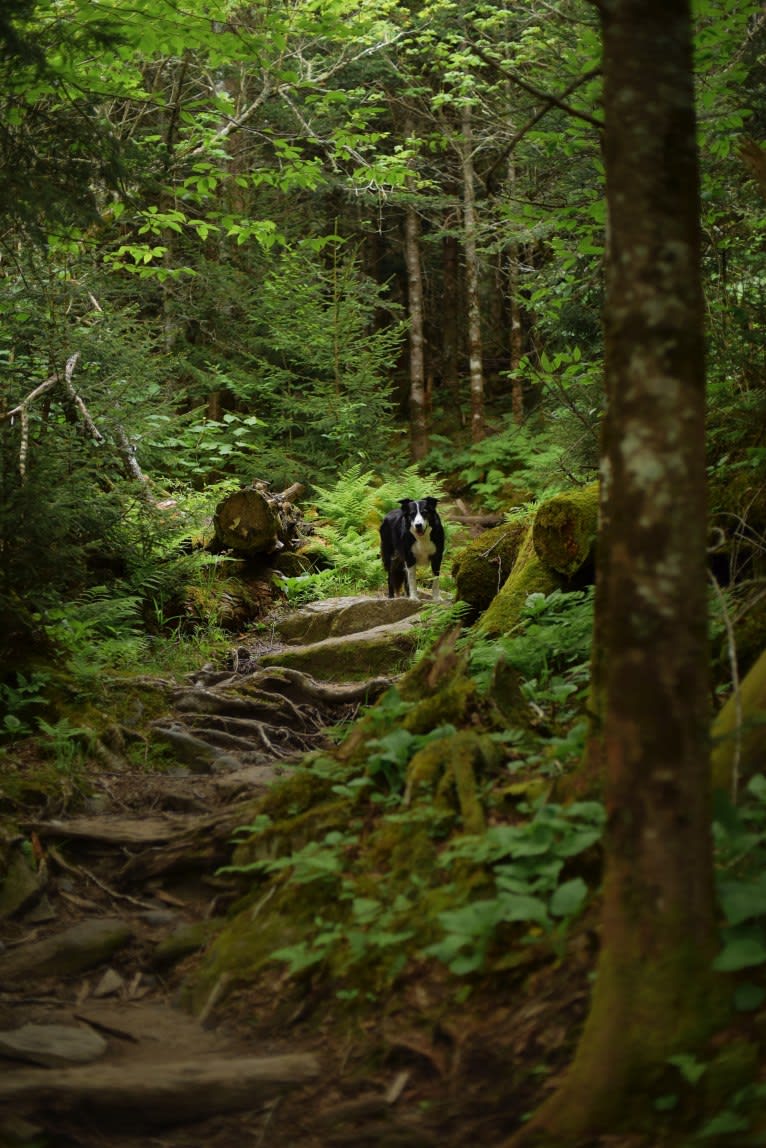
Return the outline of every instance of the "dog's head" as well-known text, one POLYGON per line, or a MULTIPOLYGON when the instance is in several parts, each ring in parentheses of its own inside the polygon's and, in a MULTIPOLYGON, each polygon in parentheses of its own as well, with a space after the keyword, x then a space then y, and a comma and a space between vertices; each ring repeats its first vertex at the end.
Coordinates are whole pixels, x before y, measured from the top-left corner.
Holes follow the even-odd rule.
POLYGON ((422 536, 434 523, 437 501, 435 497, 429 497, 419 500, 404 499, 399 502, 408 527, 415 535, 422 536))

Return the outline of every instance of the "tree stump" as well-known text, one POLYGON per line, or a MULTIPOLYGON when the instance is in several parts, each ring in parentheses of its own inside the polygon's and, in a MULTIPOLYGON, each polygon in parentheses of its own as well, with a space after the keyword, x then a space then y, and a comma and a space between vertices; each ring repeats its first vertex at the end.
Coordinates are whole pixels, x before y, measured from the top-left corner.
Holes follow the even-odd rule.
POLYGON ((295 484, 281 494, 270 494, 265 483, 257 483, 230 494, 217 505, 213 520, 217 548, 233 550, 242 555, 268 555, 277 553, 288 546, 293 547, 297 544, 300 513, 289 500, 288 496, 296 496, 304 489, 299 484, 295 484))

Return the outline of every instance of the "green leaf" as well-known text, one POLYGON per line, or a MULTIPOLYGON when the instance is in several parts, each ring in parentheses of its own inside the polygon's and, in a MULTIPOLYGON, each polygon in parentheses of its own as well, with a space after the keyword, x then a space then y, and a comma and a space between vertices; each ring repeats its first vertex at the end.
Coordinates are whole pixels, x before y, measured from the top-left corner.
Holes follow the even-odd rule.
POLYGON ((718 895, 721 906, 730 925, 734 926, 751 919, 766 916, 766 872, 762 872, 752 881, 725 880, 718 883, 718 895))
POLYGON ((730 1111, 726 1110, 713 1117, 698 1133, 698 1138, 703 1139, 716 1137, 749 1129, 750 1123, 746 1118, 730 1111))
POLYGON ((766 947, 761 936, 746 936, 725 937, 723 949, 714 960, 713 967, 717 972, 731 972, 763 964, 766 960, 766 947))
POLYGON ((734 995, 734 1004, 737 1011, 744 1012, 753 1011, 759 1008, 766 997, 766 990, 759 986, 750 982, 746 982, 737 986, 734 995))
POLYGON ((549 905, 550 913, 555 916, 564 917, 572 916, 580 910, 588 894, 588 888, 585 882, 580 878, 574 878, 564 883, 558 887, 551 898, 549 905))
POLYGON ((668 1063, 676 1067, 687 1082, 692 1085, 696 1085, 706 1071, 707 1065, 698 1061, 692 1054, 678 1054, 668 1058, 668 1063))

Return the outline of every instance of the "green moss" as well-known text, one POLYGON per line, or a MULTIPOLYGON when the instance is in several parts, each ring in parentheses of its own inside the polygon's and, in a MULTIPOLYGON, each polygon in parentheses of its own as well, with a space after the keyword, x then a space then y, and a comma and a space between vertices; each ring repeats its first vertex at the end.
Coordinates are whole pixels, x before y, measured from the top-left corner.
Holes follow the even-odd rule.
POLYGON ((536 554, 545 565, 565 577, 570 577, 583 566, 591 554, 595 543, 598 525, 599 483, 581 489, 559 494, 541 504, 534 518, 533 531, 533 543, 536 554))
MULTIPOLYGON (((273 952, 302 938, 308 930, 312 908, 307 894, 302 904, 296 893, 299 887, 284 886, 275 886, 277 892, 270 898, 267 908, 259 910, 261 894, 227 924, 213 941, 196 971, 186 982, 186 1001, 196 1013, 204 1006, 212 989, 225 976, 231 985, 252 982, 270 961, 273 952)), ((312 887, 306 885, 302 890, 306 895, 312 887)))
POLYGON ((510 523, 503 524, 487 531, 467 545, 457 556, 452 570, 456 583, 456 599, 467 603, 479 612, 485 610, 510 575, 528 527, 528 519, 517 519, 510 523))
POLYGON ((400 723, 403 728, 414 734, 423 734, 448 723, 458 727, 464 722, 475 706, 478 699, 476 684, 468 677, 457 677, 436 693, 419 701, 405 714, 400 723))
POLYGON ((438 848, 430 833, 430 822, 426 819, 419 820, 415 818, 394 821, 382 818, 373 830, 365 844, 363 865, 373 876, 379 885, 378 873, 382 870, 399 885, 409 885, 412 872, 417 873, 420 878, 426 879, 436 868, 438 859, 438 848))
POLYGON ((566 585, 564 577, 546 566, 535 553, 531 526, 529 526, 517 557, 512 573, 477 624, 477 631, 487 634, 508 634, 520 617, 521 611, 529 595, 536 592, 547 594, 566 585))
POLYGON ((464 830, 468 833, 482 833, 486 825, 484 812, 477 790, 477 775, 496 765, 498 760, 498 751, 494 743, 486 736, 470 730, 464 730, 430 742, 413 756, 408 768, 406 790, 407 800, 415 799, 426 789, 431 790, 436 787, 436 806, 456 808, 459 812, 464 830))
POLYGON ((346 828, 350 817, 350 801, 336 798, 330 801, 321 802, 293 816, 282 817, 237 846, 234 852, 232 861, 235 866, 242 866, 296 852, 305 846, 308 842, 319 839, 332 830, 346 828))

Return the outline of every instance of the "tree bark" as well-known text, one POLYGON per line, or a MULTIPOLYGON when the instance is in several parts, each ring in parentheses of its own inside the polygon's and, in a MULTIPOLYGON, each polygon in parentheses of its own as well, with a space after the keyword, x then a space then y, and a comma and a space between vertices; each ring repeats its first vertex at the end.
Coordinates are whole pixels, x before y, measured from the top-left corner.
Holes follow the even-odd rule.
POLYGON ((235 492, 221 501, 216 508, 213 521, 216 541, 219 546, 246 555, 267 555, 275 553, 296 542, 298 533, 299 513, 292 505, 287 496, 303 490, 300 484, 293 484, 284 494, 270 494, 264 484, 256 484, 235 492))
MULTIPOLYGON (((409 396, 412 458, 420 461, 427 455, 429 449, 426 400, 424 341, 424 312, 420 241, 420 223, 414 202, 408 202, 405 211, 405 260, 407 273, 410 363, 409 367, 410 383, 410 392, 409 396)), ((407 123, 407 135, 411 137, 414 131, 412 123, 407 123)))
POLYGON ((471 107, 467 103, 463 109, 462 124, 461 157, 463 180, 463 239, 466 275, 466 282, 471 410, 471 437, 473 442, 483 440, 485 433, 483 353, 481 325, 481 309, 479 291, 479 268, 477 248, 477 221, 473 151, 474 145, 471 107))
POLYGON ((637 1126, 671 1054, 698 1049, 721 1016, 711 963, 716 944, 710 823, 709 654, 707 641, 703 317, 699 262, 698 168, 695 141, 691 24, 688 0, 605 0, 601 7, 604 54, 605 153, 610 231, 604 323, 608 406, 602 466, 602 511, 596 605, 598 642, 593 666, 601 723, 592 741, 590 767, 603 768, 607 821, 602 944, 591 1007, 573 1063, 559 1088, 511 1144, 567 1146, 637 1126))
MULTIPOLYGON (((445 391, 445 402, 458 403, 460 392, 459 363, 459 309, 460 287, 458 244, 455 235, 445 235, 442 241, 442 264, 443 284, 441 317, 442 339, 442 384, 445 391)), ((447 217, 445 221, 445 227, 455 227, 456 220, 447 217)))

